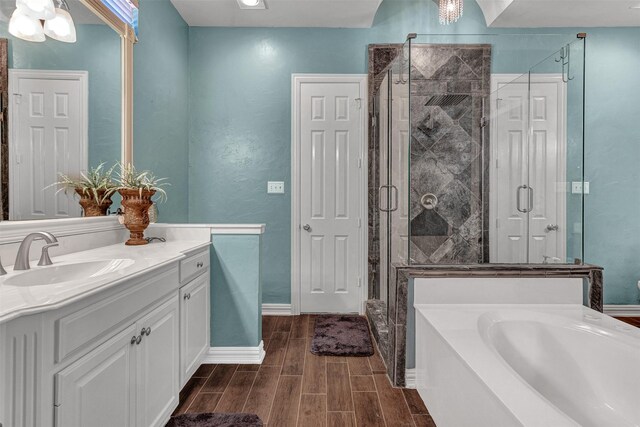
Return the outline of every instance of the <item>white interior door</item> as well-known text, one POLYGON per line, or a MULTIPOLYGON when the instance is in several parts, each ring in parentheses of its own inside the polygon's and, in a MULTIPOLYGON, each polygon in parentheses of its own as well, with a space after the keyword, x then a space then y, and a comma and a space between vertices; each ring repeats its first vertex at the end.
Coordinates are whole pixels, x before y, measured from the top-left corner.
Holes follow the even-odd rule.
POLYGON ((518 76, 508 75, 494 75, 492 107, 492 151, 491 204, 492 208, 491 233, 491 262, 504 263, 523 263, 566 262, 566 140, 565 117, 566 103, 565 88, 561 75, 531 74, 531 84, 527 79, 513 80, 518 76))
POLYGON ((363 175, 364 119, 365 87, 364 78, 351 76, 319 76, 314 78, 306 77, 296 83, 294 77, 294 129, 298 130, 294 135, 299 160, 294 167, 294 180, 298 179, 296 202, 299 214, 298 229, 293 232, 299 239, 299 291, 301 312, 361 312, 364 292, 363 268, 365 253, 362 236, 364 232, 363 217, 363 201, 366 196, 363 175))
POLYGON ((76 175, 87 168, 87 99, 87 72, 22 70, 9 70, 10 116, 10 135, 9 140, 10 162, 10 219, 16 220, 79 217, 82 209, 71 193, 61 192, 57 194, 55 188, 44 189, 58 180, 58 174, 76 175))

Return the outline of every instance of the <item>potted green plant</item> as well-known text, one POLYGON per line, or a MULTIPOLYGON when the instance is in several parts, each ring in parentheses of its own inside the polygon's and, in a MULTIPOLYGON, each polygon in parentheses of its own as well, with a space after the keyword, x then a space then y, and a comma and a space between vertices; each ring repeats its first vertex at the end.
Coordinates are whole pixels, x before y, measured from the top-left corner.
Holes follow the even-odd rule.
POLYGON ((79 202, 83 209, 84 217, 105 216, 112 203, 111 196, 116 192, 117 188, 112 179, 112 175, 114 168, 105 169, 105 163, 101 163, 100 165, 85 172, 81 172, 79 176, 71 176, 63 174, 59 174, 59 181, 52 185, 60 187, 58 191, 65 191, 65 193, 71 190, 75 192, 80 198, 79 202))
POLYGON ((144 245, 148 243, 144 238, 144 232, 149 224, 149 209, 153 203, 152 198, 156 193, 160 195, 160 201, 166 200, 166 193, 162 187, 166 185, 165 178, 158 178, 149 171, 137 171, 132 164, 120 165, 117 179, 117 190, 122 197, 122 205, 124 209, 124 224, 130 232, 130 237, 125 244, 128 245, 144 245))

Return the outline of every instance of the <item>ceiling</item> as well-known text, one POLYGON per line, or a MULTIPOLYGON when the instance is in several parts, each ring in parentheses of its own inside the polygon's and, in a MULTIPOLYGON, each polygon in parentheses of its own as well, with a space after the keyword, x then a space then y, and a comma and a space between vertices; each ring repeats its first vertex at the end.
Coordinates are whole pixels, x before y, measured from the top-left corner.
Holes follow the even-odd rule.
POLYGON ((632 9, 631 6, 640 6, 640 0, 477 0, 485 16, 488 27, 536 28, 541 27, 611 27, 640 26, 640 9, 632 9))
POLYGON ((383 0, 264 0, 268 9, 260 10, 240 9, 236 0, 170 0, 188 25, 193 26, 257 27, 319 27, 342 28, 371 28, 377 9, 383 0))

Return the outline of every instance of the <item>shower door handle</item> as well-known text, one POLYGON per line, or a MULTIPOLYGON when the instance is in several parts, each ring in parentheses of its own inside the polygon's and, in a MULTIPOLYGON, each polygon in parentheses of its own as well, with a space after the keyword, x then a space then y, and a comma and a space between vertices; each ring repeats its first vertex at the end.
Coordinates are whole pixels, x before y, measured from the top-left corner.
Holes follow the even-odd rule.
POLYGON ((518 211, 522 213, 527 213, 528 211, 527 210, 522 208, 521 205, 521 190, 525 189, 525 190, 529 187, 525 185, 520 185, 522 186, 517 187, 516 194, 516 207, 518 211))
POLYGON ((395 206, 388 211, 392 211, 391 212, 398 210, 398 190, 396 186, 394 185, 389 185, 390 189, 393 190, 394 198, 394 202, 393 206, 395 206))
POLYGON ((532 187, 526 185, 522 185, 517 188, 516 195, 517 210, 522 213, 528 213, 533 210, 534 196, 534 191, 532 187), (527 190, 528 196, 528 203, 527 208, 521 208, 521 190, 527 190))
POLYGON ((384 209, 383 207, 382 209, 382 190, 385 188, 389 189, 392 187, 389 185, 382 185, 379 187, 378 194, 378 207, 379 211, 384 212, 388 212, 392 211, 388 208, 384 209))

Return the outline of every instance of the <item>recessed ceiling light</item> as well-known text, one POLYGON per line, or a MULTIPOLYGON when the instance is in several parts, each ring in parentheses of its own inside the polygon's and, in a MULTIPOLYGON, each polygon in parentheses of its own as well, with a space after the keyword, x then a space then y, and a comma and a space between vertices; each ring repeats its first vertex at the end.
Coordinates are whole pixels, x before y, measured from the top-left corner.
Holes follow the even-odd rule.
POLYGON ((264 1, 265 0, 237 0, 238 4, 241 9, 266 9, 266 5, 264 1))

